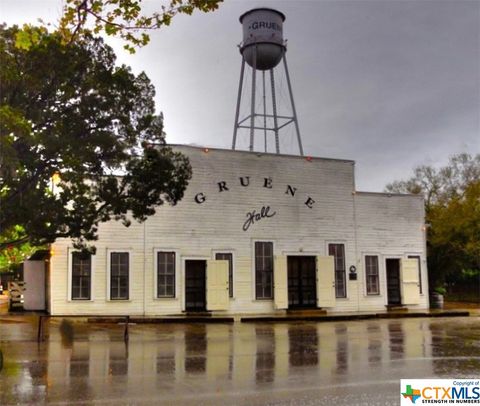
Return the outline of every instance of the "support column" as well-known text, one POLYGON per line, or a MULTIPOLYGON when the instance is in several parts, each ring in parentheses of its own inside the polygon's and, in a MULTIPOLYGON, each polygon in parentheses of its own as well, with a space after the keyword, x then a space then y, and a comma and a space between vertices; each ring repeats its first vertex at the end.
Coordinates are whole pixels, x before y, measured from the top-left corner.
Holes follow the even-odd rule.
POLYGON ((241 98, 243 84, 245 65, 245 60, 242 54, 242 60, 240 76, 238 93, 237 100, 237 105, 235 117, 234 130, 233 136, 232 149, 235 151, 238 126, 239 114, 240 110, 241 98))
POLYGON ((284 66, 286 74, 288 88, 290 96, 292 108, 294 124, 295 124, 300 154, 302 156, 304 155, 303 148, 301 140, 299 128, 296 111, 293 95, 290 79, 289 74, 286 58, 286 52, 285 54, 284 52, 283 57, 284 66))

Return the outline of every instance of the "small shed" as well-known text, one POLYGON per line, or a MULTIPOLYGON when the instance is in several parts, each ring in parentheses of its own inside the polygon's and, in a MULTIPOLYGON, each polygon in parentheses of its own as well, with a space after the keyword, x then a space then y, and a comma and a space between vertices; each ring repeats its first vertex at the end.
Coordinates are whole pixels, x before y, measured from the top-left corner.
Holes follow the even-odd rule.
POLYGON ((48 291, 47 286, 47 268, 49 257, 49 250, 38 250, 29 259, 24 262, 23 267, 24 280, 25 284, 24 299, 24 309, 32 311, 45 311, 47 308, 47 301, 46 292, 48 291))

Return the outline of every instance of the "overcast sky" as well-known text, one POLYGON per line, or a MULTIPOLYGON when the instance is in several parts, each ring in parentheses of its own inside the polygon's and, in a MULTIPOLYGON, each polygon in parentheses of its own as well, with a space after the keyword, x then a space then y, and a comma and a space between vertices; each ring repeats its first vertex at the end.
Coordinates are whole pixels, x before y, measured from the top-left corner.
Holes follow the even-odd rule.
MULTIPOLYGON (((284 36, 288 41, 288 62, 305 154, 314 156, 352 159, 356 161, 357 190, 382 191, 387 182, 411 176, 413 166, 421 164, 444 165, 450 155, 460 152, 480 153, 480 1, 445 0, 419 1, 388 0, 370 1, 357 0, 309 1, 266 1, 226 0, 215 13, 176 17, 171 26, 154 33, 149 45, 132 56, 122 51, 120 42, 109 40, 116 50, 119 62, 130 65, 135 72, 145 71, 157 88, 156 105, 164 114, 168 142, 231 148, 241 58, 237 46, 243 37, 238 17, 251 8, 265 6, 281 10, 285 15, 284 36)), ((54 22, 61 13, 61 0, 0 0, 0 18, 9 24, 35 21, 39 17, 54 22)), ((282 141, 281 148, 283 153, 297 153, 292 131, 282 141)), ((148 8, 159 3, 154 0, 144 0, 148 8)))

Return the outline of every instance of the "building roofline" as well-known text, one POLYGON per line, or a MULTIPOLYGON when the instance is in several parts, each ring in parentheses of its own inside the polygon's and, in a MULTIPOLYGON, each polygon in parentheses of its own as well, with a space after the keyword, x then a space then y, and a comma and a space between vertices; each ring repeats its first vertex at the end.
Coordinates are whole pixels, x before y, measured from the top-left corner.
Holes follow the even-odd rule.
POLYGON ((375 192, 359 191, 355 191, 355 194, 362 195, 374 195, 376 196, 381 195, 387 197, 415 197, 424 200, 424 199, 423 195, 419 194, 403 193, 399 193, 379 192, 375 192))
POLYGON ((270 156, 281 157, 294 158, 306 160, 307 159, 329 161, 334 161, 348 163, 355 165, 355 161, 353 160, 333 158, 320 157, 312 156, 308 155, 304 156, 289 154, 278 154, 269 152, 251 151, 240 150, 236 150, 214 147, 194 145, 182 144, 168 144, 166 145, 173 148, 178 147, 184 148, 183 147, 202 150, 206 149, 214 151, 218 151, 235 153, 240 154, 245 154, 261 156, 270 156))

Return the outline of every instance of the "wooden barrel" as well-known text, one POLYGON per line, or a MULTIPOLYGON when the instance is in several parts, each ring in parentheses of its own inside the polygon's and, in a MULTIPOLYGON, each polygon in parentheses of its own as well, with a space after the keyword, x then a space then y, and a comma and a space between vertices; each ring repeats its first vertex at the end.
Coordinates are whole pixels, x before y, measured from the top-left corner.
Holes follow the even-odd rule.
POLYGON ((438 293, 434 292, 430 295, 430 308, 437 309, 443 309, 444 303, 444 296, 438 293))

